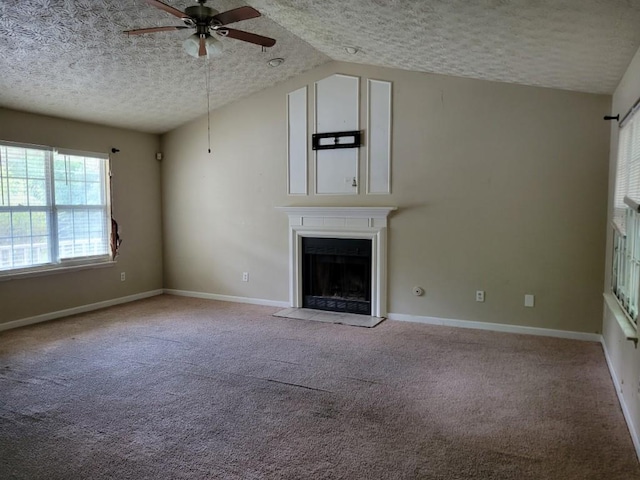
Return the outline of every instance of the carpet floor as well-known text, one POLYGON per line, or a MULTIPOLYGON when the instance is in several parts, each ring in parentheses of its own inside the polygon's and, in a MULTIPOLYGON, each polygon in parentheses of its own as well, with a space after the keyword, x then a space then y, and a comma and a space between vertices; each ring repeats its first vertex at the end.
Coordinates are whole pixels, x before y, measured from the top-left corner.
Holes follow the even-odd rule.
POLYGON ((596 343, 386 321, 372 329, 274 317, 278 309, 164 295, 129 304, 0 333, 0 479, 373 479, 640 480, 640 469, 600 346, 596 343))

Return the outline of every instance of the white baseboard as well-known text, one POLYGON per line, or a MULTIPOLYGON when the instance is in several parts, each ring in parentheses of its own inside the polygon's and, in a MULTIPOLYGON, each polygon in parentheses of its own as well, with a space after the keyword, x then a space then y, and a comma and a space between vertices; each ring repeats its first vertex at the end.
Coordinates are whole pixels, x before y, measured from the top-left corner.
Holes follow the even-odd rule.
POLYGON ((113 306, 163 294, 163 290, 159 289, 155 290, 113 299, 63 310, 48 313, 31 317, 21 319, 0 324, 0 331, 2 331, 48 321, 60 318, 113 306))
POLYGON ((461 320, 433 317, 421 316, 393 313, 388 313, 387 318, 391 320, 410 322, 453 327, 486 330, 500 332, 513 333, 561 338, 586 341, 601 342, 601 334, 567 331, 514 325, 482 322, 461 320))
POLYGON ((633 424, 631 415, 621 392, 622 390, 621 385, 617 376, 604 340, 603 338, 601 342, 607 364, 622 411, 630 433, 636 452, 639 462, 640 460, 640 438, 633 424))
POLYGON ((200 292, 169 289, 164 289, 164 293, 172 295, 189 297, 206 299, 230 302, 250 304, 275 307, 286 308, 290 306, 288 302, 277 301, 262 299, 224 295, 200 292))

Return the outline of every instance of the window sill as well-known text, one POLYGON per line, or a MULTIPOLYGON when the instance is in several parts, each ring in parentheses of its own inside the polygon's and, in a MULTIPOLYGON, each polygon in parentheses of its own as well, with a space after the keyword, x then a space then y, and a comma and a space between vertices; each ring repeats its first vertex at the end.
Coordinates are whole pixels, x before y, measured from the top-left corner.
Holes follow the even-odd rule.
POLYGON ((638 333, 636 327, 629 319, 622 308, 620 306, 615 296, 610 293, 604 293, 603 295, 607 306, 616 319, 627 340, 633 341, 636 346, 638 342, 638 333))
POLYGON ((20 272, 12 272, 0 273, 0 282, 12 280, 22 279, 66 273, 90 269, 113 267, 118 262, 111 260, 93 263, 87 263, 79 265, 74 265, 58 266, 49 268, 45 268, 37 270, 32 270, 20 272))

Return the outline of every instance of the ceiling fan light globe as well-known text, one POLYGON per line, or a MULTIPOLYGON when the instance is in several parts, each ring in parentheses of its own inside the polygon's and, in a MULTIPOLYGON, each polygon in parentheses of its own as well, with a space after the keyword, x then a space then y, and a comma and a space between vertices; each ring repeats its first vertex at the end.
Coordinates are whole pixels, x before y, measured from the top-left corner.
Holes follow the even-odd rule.
MULTIPOLYGON (((199 55, 200 39, 199 34, 193 34, 186 39, 183 43, 183 47, 186 53, 198 59, 199 55)), ((223 44, 218 40, 208 35, 205 40, 205 45, 207 53, 207 57, 213 57, 221 54, 223 50, 223 44)))
POLYGON ((197 34, 188 37, 183 43, 183 47, 186 53, 194 57, 198 58, 199 46, 199 39, 197 34))
POLYGON ((206 38, 206 43, 207 55, 210 57, 217 56, 222 54, 223 48, 223 43, 214 37, 210 36, 206 38))

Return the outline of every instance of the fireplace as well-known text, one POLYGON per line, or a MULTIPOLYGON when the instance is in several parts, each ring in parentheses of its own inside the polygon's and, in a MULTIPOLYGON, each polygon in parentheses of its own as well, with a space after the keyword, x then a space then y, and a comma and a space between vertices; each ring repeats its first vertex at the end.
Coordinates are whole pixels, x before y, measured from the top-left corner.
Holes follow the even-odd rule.
POLYGON ((388 216, 397 207, 277 207, 289 216, 289 265, 290 307, 301 308, 305 306, 305 294, 303 288, 304 249, 303 244, 308 238, 325 239, 343 239, 363 241, 369 243, 370 257, 368 271, 369 292, 366 301, 371 305, 368 309, 370 316, 384 318, 387 313, 387 230, 388 216))
POLYGON ((302 241, 302 275, 303 307, 321 310, 371 315, 371 240, 361 239, 326 238, 304 237, 302 241))

